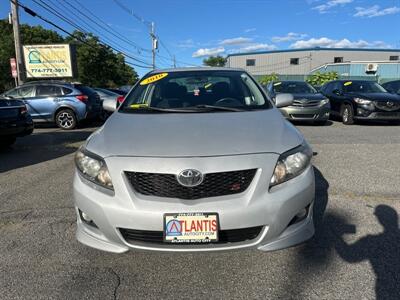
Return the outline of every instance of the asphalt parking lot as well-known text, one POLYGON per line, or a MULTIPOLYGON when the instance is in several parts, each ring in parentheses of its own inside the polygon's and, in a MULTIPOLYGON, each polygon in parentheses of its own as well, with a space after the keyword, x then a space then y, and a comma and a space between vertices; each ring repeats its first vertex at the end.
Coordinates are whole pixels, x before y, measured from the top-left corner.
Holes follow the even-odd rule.
POLYGON ((331 122, 326 126, 298 126, 313 147, 317 181, 316 236, 308 243, 281 251, 266 253, 254 251, 202 254, 141 253, 133 252, 118 255, 101 252, 81 245, 75 239, 75 214, 71 197, 71 185, 73 170, 73 153, 95 128, 85 128, 68 132, 53 128, 37 128, 33 135, 18 140, 13 149, 0 152, 0 299, 128 299, 151 298, 165 299, 208 298, 262 299, 400 299, 400 232, 398 223, 400 211, 400 126, 385 126, 380 124, 345 126, 337 122, 331 122))

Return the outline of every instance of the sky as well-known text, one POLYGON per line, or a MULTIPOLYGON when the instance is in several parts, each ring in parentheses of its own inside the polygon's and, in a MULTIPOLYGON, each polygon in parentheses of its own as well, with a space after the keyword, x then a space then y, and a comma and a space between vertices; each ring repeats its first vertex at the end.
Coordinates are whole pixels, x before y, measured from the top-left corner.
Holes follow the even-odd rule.
MULTIPOLYGON (((173 66, 172 57, 176 57, 177 66, 201 65, 203 59, 211 55, 227 55, 235 53, 311 47, 368 48, 400 48, 400 0, 201 0, 70 0, 20 0, 20 2, 68 31, 72 32, 75 28, 37 4, 46 4, 80 27, 101 37, 105 43, 110 44, 129 56, 137 60, 127 59, 132 62, 144 66, 151 65, 151 41, 149 33, 149 24, 154 21, 156 34, 160 41, 156 64, 159 69, 173 66)), ((39 24, 48 29, 54 29, 52 26, 20 10, 21 23, 35 25, 39 24)), ((10 10, 10 6, 7 0, 2 0, 0 6, 0 18, 6 18, 10 10)), ((140 75, 146 74, 148 68, 134 67, 140 75)))

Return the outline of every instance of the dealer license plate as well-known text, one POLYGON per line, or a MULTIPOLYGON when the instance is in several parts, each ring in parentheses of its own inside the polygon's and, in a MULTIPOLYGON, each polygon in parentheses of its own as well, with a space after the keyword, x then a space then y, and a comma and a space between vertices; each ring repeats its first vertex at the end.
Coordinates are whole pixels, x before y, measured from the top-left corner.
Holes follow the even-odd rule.
POLYGON ((174 213, 164 215, 164 242, 173 243, 209 243, 218 241, 218 213, 174 213))

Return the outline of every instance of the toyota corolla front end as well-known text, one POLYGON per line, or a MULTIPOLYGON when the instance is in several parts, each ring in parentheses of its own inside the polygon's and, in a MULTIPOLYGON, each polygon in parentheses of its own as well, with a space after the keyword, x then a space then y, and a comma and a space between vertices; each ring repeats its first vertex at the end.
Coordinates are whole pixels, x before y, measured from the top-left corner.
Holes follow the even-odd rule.
MULTIPOLYGON (((212 251, 251 248, 267 251, 285 248, 302 242, 310 238, 314 232, 312 213, 315 187, 313 169, 311 163, 312 151, 300 133, 282 117, 278 109, 274 107, 258 85, 248 74, 241 70, 209 69, 174 70, 150 73, 129 93, 121 107, 108 120, 105 125, 95 132, 77 152, 75 157, 76 169, 73 187, 78 224, 77 239, 84 244, 102 250, 120 253, 132 249, 166 251, 212 251)), ((291 103, 282 96, 277 101, 277 106, 291 103)))

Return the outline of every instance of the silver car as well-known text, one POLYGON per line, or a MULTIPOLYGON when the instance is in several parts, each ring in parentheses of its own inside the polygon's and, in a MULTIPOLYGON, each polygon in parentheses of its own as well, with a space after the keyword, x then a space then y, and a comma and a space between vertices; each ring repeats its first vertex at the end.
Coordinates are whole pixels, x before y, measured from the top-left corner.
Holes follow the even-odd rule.
POLYGON ((294 96, 286 94, 278 94, 275 106, 255 80, 243 70, 220 68, 189 68, 157 71, 148 74, 134 86, 116 112, 111 115, 104 125, 90 136, 75 155, 76 169, 73 186, 73 192, 77 216, 77 239, 83 244, 106 251, 121 253, 131 249, 180 252, 193 251, 216 251, 251 248, 268 251, 286 248, 307 240, 314 235, 313 208, 315 189, 313 168, 311 164, 312 151, 300 132, 283 118, 277 107, 291 105, 294 96))
POLYGON ((303 121, 312 122, 316 124, 324 125, 329 119, 331 109, 329 99, 317 91, 316 89, 306 82, 300 81, 279 81, 269 83, 267 87, 267 91, 270 97, 274 100, 277 94, 282 93, 291 93, 294 97, 294 101, 292 105, 287 107, 281 108, 281 112, 287 119, 295 121, 303 121))

